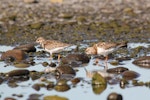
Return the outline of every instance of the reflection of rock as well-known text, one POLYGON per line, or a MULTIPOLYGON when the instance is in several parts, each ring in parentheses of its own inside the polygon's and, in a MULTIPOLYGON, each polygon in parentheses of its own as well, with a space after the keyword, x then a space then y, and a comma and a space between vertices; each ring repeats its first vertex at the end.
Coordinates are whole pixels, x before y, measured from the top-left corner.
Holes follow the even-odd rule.
POLYGON ((122 77, 127 80, 131 80, 135 78, 139 77, 140 74, 134 71, 126 71, 122 73, 122 77))
POLYGON ((63 92, 66 91, 70 89, 70 87, 67 83, 67 80, 63 79, 60 79, 57 83, 55 87, 53 88, 57 91, 63 92))
POLYGON ((70 54, 65 57, 61 59, 63 60, 61 62, 64 64, 68 64, 72 66, 70 67, 78 67, 82 64, 88 63, 90 59, 89 58, 87 55, 83 54, 70 54))
POLYGON ((98 70, 93 71, 89 71, 85 69, 86 73, 86 77, 92 78, 95 73, 97 73, 101 75, 102 77, 107 78, 112 78, 116 75, 114 74, 112 74, 104 71, 98 70))
POLYGON ((1 59, 4 60, 10 58, 8 57, 12 57, 16 60, 19 61, 23 60, 27 57, 25 53, 21 50, 9 50, 4 53, 2 53, 1 59))
POLYGON ((101 93, 105 90, 107 86, 107 82, 104 77, 103 77, 99 74, 98 73, 94 73, 92 79, 92 84, 93 92, 96 94, 100 94, 101 93))
POLYGON ((141 67, 146 68, 150 68, 150 56, 142 56, 144 57, 139 57, 139 58, 133 61, 133 65, 134 64, 141 67))
POLYGON ((108 73, 119 74, 127 70, 128 70, 128 68, 122 67, 117 67, 115 68, 111 68, 107 70, 108 73))
POLYGON ((36 52, 36 47, 35 49, 34 44, 24 44, 26 45, 21 45, 14 48, 14 49, 18 49, 26 52, 36 52))
POLYGON ((74 69, 72 67, 63 65, 64 66, 58 66, 56 69, 56 70, 60 75, 64 74, 68 74, 75 75, 76 74, 74 69))

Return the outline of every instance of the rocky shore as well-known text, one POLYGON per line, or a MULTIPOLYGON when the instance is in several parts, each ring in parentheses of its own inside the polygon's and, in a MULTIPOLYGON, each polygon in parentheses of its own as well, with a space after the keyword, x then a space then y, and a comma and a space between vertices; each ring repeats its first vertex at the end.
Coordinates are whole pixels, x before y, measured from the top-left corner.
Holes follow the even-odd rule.
POLYGON ((42 36, 48 39, 54 39, 70 43, 77 43, 77 44, 85 42, 85 40, 111 41, 119 41, 142 42, 149 42, 150 34, 149 36, 150 30, 150 4, 149 0, 91 0, 62 0, 62 2, 56 3, 52 2, 52 0, 0 0, 0 13, 1 11, 0 20, 0 45, 14 45, 30 43, 35 41, 37 37, 42 36))

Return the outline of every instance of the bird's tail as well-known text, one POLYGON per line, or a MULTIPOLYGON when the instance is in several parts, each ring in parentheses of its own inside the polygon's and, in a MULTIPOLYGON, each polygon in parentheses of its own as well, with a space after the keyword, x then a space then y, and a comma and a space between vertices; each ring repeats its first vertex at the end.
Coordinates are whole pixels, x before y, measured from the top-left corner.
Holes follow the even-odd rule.
POLYGON ((128 42, 126 41, 124 42, 119 43, 118 47, 126 47, 127 49, 127 46, 128 42))

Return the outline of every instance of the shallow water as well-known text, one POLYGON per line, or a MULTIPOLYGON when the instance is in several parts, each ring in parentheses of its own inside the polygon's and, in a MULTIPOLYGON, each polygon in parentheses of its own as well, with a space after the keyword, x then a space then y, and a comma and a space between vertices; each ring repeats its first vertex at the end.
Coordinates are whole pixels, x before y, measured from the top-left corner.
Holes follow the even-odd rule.
MULTIPOLYGON (((56 95, 66 97, 70 100, 106 100, 108 95, 113 92, 115 92, 120 94, 123 96, 123 100, 140 100, 144 99, 145 100, 149 100, 150 96, 150 88, 143 86, 135 86, 137 87, 130 86, 124 89, 120 88, 119 84, 112 85, 108 84, 107 83, 107 87, 102 93, 98 94, 95 94, 92 89, 92 86, 86 82, 81 81, 76 87, 71 87, 71 89, 65 92, 58 92, 54 90, 49 90, 49 91, 44 88, 41 88, 40 91, 37 91, 32 88, 32 85, 37 82, 40 83, 40 80, 33 81, 30 79, 31 80, 19 83, 18 84, 19 86, 15 88, 11 88, 6 84, 8 83, 4 83, 0 85, 0 100, 2 100, 6 97, 11 97, 15 98, 19 100, 26 100, 29 96, 30 94, 35 93, 39 94, 43 94, 43 96, 41 96, 41 100, 42 100, 43 97, 47 95, 56 95), (20 98, 18 97, 12 96, 12 94, 21 94, 24 96, 20 98)), ((149 76, 150 69, 141 68, 137 66, 132 64, 133 59, 130 60, 121 62, 125 65, 119 65, 119 66, 123 66, 129 69, 139 73, 140 75, 141 76, 136 79, 145 82, 149 82, 150 80, 150 74, 149 76)), ((77 77, 85 78, 83 79, 90 82, 91 79, 86 77, 86 74, 84 68, 86 67, 87 70, 103 70, 103 67, 93 65, 93 59, 91 59, 89 63, 84 67, 76 68, 80 71, 77 72, 76 78, 77 77)), ((19 69, 12 66, 4 67, 6 64, 4 62, 0 62, 0 72, 8 72, 14 69, 19 69)), ((144 43, 129 43, 128 46, 128 48, 134 48, 139 46, 143 46, 147 48, 150 46, 150 44, 144 43)), ((37 64, 37 65, 26 68, 30 70, 42 71, 46 68, 41 65, 42 64, 37 64)), ((0 52, 4 52, 8 50, 10 50, 14 47, 6 46, 1 46, 0 52)), ((37 59, 35 57, 35 61, 36 63, 41 62, 48 62, 48 60, 47 58, 43 58, 37 59)), ((113 66, 108 63, 109 68, 113 68, 118 66, 114 66, 113 66)), ((149 52, 148 55, 150 55, 149 52)))

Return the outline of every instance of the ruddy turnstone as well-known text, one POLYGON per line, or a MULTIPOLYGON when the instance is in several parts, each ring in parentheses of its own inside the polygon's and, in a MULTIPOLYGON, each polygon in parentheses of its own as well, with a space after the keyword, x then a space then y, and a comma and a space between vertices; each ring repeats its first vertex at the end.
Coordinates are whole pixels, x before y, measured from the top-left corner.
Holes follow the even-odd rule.
POLYGON ((105 69, 107 69, 108 68, 107 63, 108 59, 108 55, 113 52, 117 50, 118 48, 122 47, 126 47, 127 46, 127 42, 118 43, 104 42, 100 42, 95 44, 91 47, 88 47, 85 51, 86 54, 101 55, 103 55, 105 58, 105 67, 106 65, 105 69))
MULTIPOLYGON (((38 37, 40 38, 37 38, 36 43, 39 43, 41 45, 44 50, 50 53, 50 59, 52 59, 53 55, 53 53, 57 53, 62 51, 63 49, 68 47, 72 45, 58 41, 54 40, 47 40, 42 37, 38 37)), ((58 60, 60 60, 60 55, 58 55, 58 60)))

